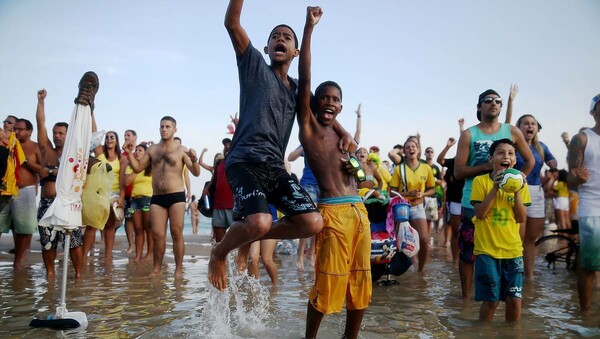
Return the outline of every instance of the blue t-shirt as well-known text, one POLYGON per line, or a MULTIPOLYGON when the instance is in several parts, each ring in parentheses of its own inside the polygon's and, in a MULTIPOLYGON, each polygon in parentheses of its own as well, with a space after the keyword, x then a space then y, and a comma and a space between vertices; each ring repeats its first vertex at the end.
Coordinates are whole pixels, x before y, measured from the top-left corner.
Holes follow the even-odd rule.
MULTIPOLYGON (((470 150, 469 157, 467 161, 467 166, 477 166, 481 164, 489 162, 489 148, 494 141, 502 139, 511 139, 511 130, 509 124, 502 123, 500 129, 494 134, 489 134, 483 133, 480 129, 475 126, 469 127, 470 137, 470 150)), ((474 177, 469 178, 465 178, 465 183, 463 189, 463 194, 461 204, 464 207, 473 209, 473 207, 470 202, 471 199, 472 185, 474 177)))
MULTIPOLYGON (((544 153, 544 161, 542 161, 541 157, 533 145, 528 146, 533 154, 535 160, 535 164, 531 172, 527 177, 527 181, 528 185, 541 185, 541 177, 540 177, 542 166, 543 168, 544 163, 547 163, 552 160, 555 160, 555 158, 549 150, 546 145, 539 141, 544 153)), ((517 160, 515 168, 521 170, 525 164, 524 160, 521 155, 517 151, 517 160)))
POLYGON ((318 185, 317 181, 309 165, 307 160, 304 156, 304 152, 302 152, 301 156, 304 157, 304 167, 302 177, 300 181, 301 186, 310 185, 318 185))
POLYGON ((287 77, 293 89, 288 89, 266 62, 261 53, 250 43, 238 61, 238 68, 240 87, 240 98, 239 121, 231 145, 231 149, 227 157, 226 166, 236 163, 268 163, 272 166, 284 168, 284 155, 291 134, 296 112, 296 105, 297 85, 294 79, 287 77))

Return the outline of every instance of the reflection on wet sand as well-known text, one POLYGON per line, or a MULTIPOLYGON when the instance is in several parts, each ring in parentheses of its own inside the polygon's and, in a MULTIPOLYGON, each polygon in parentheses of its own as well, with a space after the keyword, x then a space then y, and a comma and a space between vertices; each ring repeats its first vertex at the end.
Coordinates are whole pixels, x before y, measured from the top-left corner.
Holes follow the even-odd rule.
MULTIPOLYGON (((312 270, 298 271, 295 266, 295 256, 276 255, 279 271, 279 287, 272 288, 264 270, 260 282, 230 271, 231 286, 226 293, 220 293, 208 285, 206 278, 207 260, 210 247, 208 237, 187 235, 183 278, 173 279, 174 259, 168 243, 162 277, 149 277, 153 265, 150 260, 137 264, 126 253, 115 251, 112 263, 105 263, 103 254, 97 251, 90 257, 80 280, 74 280, 71 269, 68 282, 67 303, 69 310, 86 312, 89 322, 88 327, 62 333, 73 337, 186 337, 190 338, 227 337, 299 338, 304 334, 307 294, 312 282, 312 270)), ((595 291, 593 311, 584 316, 579 312, 574 271, 538 269, 536 280, 525 284, 522 319, 517 325, 502 322, 504 309, 500 306, 493 325, 478 323, 479 302, 465 302, 461 300, 457 268, 450 264, 450 254, 446 248, 433 244, 430 261, 422 275, 413 268, 396 279, 400 284, 390 286, 375 286, 372 303, 365 316, 361 338, 432 337, 537 337, 600 336, 600 291, 595 291)), ((60 296, 59 281, 62 269, 54 281, 47 282, 36 236, 32 244, 32 251, 28 255, 29 268, 15 273, 12 269, 12 237, 4 235, 0 240, 0 337, 36 337, 57 336, 54 330, 29 328, 29 321, 35 317, 41 318, 53 313, 60 296)), ((346 314, 325 317, 319 335, 323 338, 341 337, 346 314)), ((115 248, 126 248, 124 237, 119 237, 115 248)))

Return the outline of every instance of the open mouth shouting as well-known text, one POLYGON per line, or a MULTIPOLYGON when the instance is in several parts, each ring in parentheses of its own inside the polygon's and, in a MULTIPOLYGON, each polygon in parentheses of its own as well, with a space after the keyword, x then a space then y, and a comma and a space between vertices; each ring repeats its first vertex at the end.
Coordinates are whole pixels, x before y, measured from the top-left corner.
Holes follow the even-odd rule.
POLYGON ((502 170, 503 171, 509 168, 510 168, 511 164, 510 161, 506 160, 500 163, 500 167, 502 170))
POLYGON ((279 56, 283 56, 286 54, 287 50, 286 45, 282 43, 279 43, 274 47, 275 55, 279 56))

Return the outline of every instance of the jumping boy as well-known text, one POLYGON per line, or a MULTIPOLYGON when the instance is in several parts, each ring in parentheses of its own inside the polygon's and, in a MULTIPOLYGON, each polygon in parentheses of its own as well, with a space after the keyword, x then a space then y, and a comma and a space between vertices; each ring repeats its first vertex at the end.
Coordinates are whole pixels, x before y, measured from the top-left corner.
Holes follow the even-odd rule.
POLYGON ((315 338, 324 315, 340 311, 346 301, 347 317, 344 338, 357 338, 364 313, 370 301, 372 290, 370 263, 370 224, 362 200, 357 194, 357 187, 355 179, 351 173, 344 168, 348 161, 343 157, 341 163, 330 159, 339 159, 343 155, 337 147, 340 138, 333 127, 336 117, 342 111, 342 90, 336 82, 326 81, 317 87, 314 98, 311 103, 311 53, 310 48, 312 31, 322 15, 322 10, 318 7, 308 7, 300 55, 299 67, 298 120, 300 131, 300 140, 304 148, 305 156, 317 180, 320 191, 318 206, 324 222, 323 230, 316 235, 316 247, 315 282, 310 291, 307 309, 306 338, 315 338))
MULTIPOLYGON (((295 33, 288 25, 278 25, 271 31, 264 53, 268 54, 271 64, 267 64, 261 54, 252 44, 240 22, 243 0, 231 0, 225 16, 225 25, 230 37, 236 54, 240 83, 240 113, 239 120, 226 161, 226 175, 234 195, 233 215, 235 221, 220 243, 213 247, 208 269, 208 278, 211 284, 221 291, 227 287, 225 258, 230 251, 239 248, 237 264, 240 271, 245 270, 250 243, 260 239, 293 239, 310 237, 321 230, 323 221, 309 195, 292 178, 285 169, 284 157, 296 114, 296 83, 287 74, 294 57, 298 56, 298 41, 295 33), (287 216, 273 223, 268 204, 272 204, 287 216)), ((343 137, 339 147, 345 150, 356 147, 348 133, 336 123, 336 132, 343 137)))
POLYGON ((483 301, 479 313, 479 320, 484 321, 492 321, 495 311, 501 299, 507 304, 505 318, 509 323, 520 320, 524 266, 522 255, 523 249, 519 230, 520 224, 525 222, 527 215, 526 206, 530 204, 530 198, 527 183, 517 193, 505 193, 499 187, 503 171, 514 166, 516 162, 516 154, 515 145, 510 139, 500 139, 492 143, 489 151, 493 169, 492 173, 478 176, 474 179, 472 189, 471 202, 475 210, 475 240, 474 244, 475 264, 475 300, 483 301))

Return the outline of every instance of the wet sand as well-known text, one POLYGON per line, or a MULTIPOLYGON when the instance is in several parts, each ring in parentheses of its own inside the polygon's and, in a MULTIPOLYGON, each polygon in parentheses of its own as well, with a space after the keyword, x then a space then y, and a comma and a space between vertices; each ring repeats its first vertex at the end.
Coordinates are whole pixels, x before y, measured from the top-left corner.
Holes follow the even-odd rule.
MULTIPOLYGON (((69 268, 67 307, 70 311, 81 311, 87 314, 89 324, 87 328, 61 332, 47 329, 28 328, 29 320, 53 314, 60 297, 60 280, 62 273, 62 256, 57 264, 57 277, 52 281, 47 281, 36 235, 28 256, 29 268, 17 273, 12 271, 12 236, 4 234, 0 240, 0 323, 0 337, 22 337, 31 338, 64 336, 86 338, 94 337, 191 338, 300 338, 304 333, 307 296, 314 277, 310 267, 303 271, 296 270, 294 255, 276 254, 279 276, 279 287, 273 287, 262 268, 260 282, 240 275, 229 265, 230 286, 226 293, 217 292, 207 283, 206 272, 210 247, 208 236, 185 235, 186 247, 183 278, 175 279, 172 245, 168 240, 162 276, 150 277, 151 262, 133 263, 132 256, 121 250, 127 247, 125 236, 118 236, 112 264, 105 263, 98 244, 93 256, 89 258, 81 279, 74 279, 72 268, 69 268)), ((492 325, 480 323, 476 320, 480 303, 461 301, 457 267, 449 263, 449 250, 439 245, 436 237, 430 260, 422 274, 413 267, 403 275, 394 279, 399 283, 391 286, 374 286, 373 299, 363 321, 362 338, 449 337, 519 337, 523 338, 554 337, 600 337, 600 291, 595 291, 593 311, 586 315, 580 314, 577 299, 575 273, 567 271, 536 268, 536 280, 525 285, 522 320, 517 324, 504 324, 504 306, 500 305, 492 325)), ((322 338, 340 338, 346 313, 325 317, 318 335, 322 338)))

